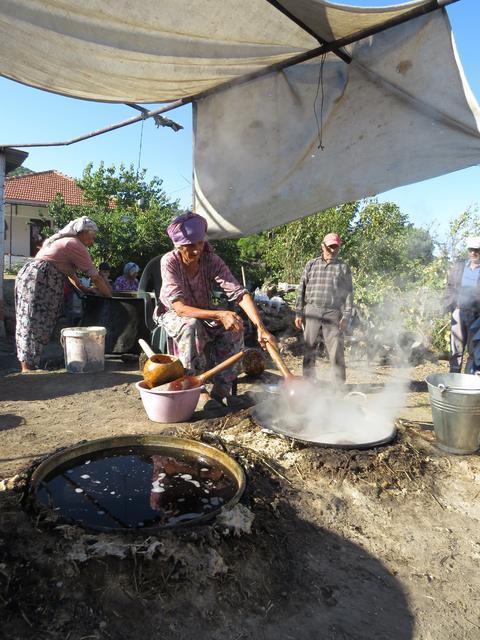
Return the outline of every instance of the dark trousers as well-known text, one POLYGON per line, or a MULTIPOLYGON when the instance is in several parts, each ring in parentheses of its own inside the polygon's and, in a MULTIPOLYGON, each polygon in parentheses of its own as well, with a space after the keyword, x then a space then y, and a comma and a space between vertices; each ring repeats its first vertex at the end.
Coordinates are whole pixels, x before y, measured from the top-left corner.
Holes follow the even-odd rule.
POLYGON ((341 312, 337 310, 321 310, 307 305, 305 309, 304 334, 304 338, 306 345, 306 351, 303 360, 303 374, 308 377, 315 377, 315 346, 321 331, 332 369, 332 378, 334 382, 345 382, 346 378, 346 371, 344 353, 344 336, 339 327, 339 323, 342 316, 341 312))
POLYGON ((472 333, 470 329, 471 325, 480 315, 478 311, 474 310, 461 310, 457 308, 452 312, 451 321, 451 333, 450 340, 451 352, 449 365, 451 373, 461 372, 464 352, 467 347, 469 354, 468 362, 466 366, 468 367, 472 360, 473 356, 472 333))

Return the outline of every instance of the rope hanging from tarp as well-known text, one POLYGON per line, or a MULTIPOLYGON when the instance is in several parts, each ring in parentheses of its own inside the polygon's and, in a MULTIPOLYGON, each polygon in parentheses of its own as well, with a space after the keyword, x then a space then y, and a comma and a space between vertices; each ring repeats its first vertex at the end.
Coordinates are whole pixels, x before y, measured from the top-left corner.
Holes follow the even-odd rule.
POLYGON ((323 139, 323 116, 324 100, 325 96, 324 91, 324 66, 327 54, 325 52, 321 57, 317 87, 313 105, 318 134, 318 149, 324 150, 323 139), (317 101, 319 94, 321 88, 320 114, 317 113, 317 101))

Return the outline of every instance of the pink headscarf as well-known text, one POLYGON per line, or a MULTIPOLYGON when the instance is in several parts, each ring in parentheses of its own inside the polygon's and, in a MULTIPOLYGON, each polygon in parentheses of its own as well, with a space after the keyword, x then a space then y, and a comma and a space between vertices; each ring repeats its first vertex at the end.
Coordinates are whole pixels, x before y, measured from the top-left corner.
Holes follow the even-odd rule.
POLYGON ((167 229, 167 233, 175 246, 179 246, 191 244, 204 240, 207 229, 207 221, 202 216, 190 211, 175 218, 167 229))

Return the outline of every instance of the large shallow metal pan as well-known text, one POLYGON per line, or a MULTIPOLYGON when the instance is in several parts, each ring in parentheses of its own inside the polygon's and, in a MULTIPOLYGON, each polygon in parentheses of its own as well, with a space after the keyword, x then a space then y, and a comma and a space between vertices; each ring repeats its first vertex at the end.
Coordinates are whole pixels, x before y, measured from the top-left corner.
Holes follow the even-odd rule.
MULTIPOLYGON (((275 417, 275 401, 266 401, 258 405, 255 410, 255 417, 261 426, 279 435, 302 443, 331 448, 352 449, 366 449, 376 447, 387 443, 394 439, 396 432, 396 428, 394 424, 387 421, 376 426, 374 431, 364 434, 354 429, 348 429, 348 425, 339 425, 312 433, 312 429, 307 429, 303 426, 301 416, 293 422, 288 422, 280 417, 275 417)), ((326 419, 319 415, 319 424, 326 419)))
MULTIPOLYGON (((195 519, 177 526, 182 526, 203 524, 213 519, 223 511, 232 508, 241 498, 245 490, 246 482, 244 470, 238 462, 222 451, 198 441, 181 438, 158 435, 125 435, 100 439, 82 443, 57 452, 40 463, 31 476, 29 490, 28 503, 35 510, 46 508, 37 504, 36 497, 37 491, 48 476, 58 468, 68 463, 73 463, 77 460, 96 453, 128 447, 135 447, 144 446, 150 450, 157 447, 163 452, 168 451, 187 452, 201 457, 213 459, 220 466, 228 470, 235 480, 236 490, 233 496, 224 504, 195 519)), ((159 526, 149 528, 145 527, 140 531, 145 532, 159 531, 159 526)), ((119 531, 106 527, 95 527, 96 530, 105 531, 119 531)))

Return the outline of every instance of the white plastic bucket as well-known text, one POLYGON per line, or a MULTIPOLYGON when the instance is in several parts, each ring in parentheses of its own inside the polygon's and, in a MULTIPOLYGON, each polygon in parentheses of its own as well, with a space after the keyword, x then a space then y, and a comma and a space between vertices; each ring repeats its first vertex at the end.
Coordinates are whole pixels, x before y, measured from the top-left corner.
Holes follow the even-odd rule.
POLYGON ((61 342, 64 348, 65 366, 67 372, 74 373, 79 373, 99 371, 104 371, 105 340, 106 328, 99 326, 92 326, 90 327, 82 327, 64 328, 61 332, 61 342))

